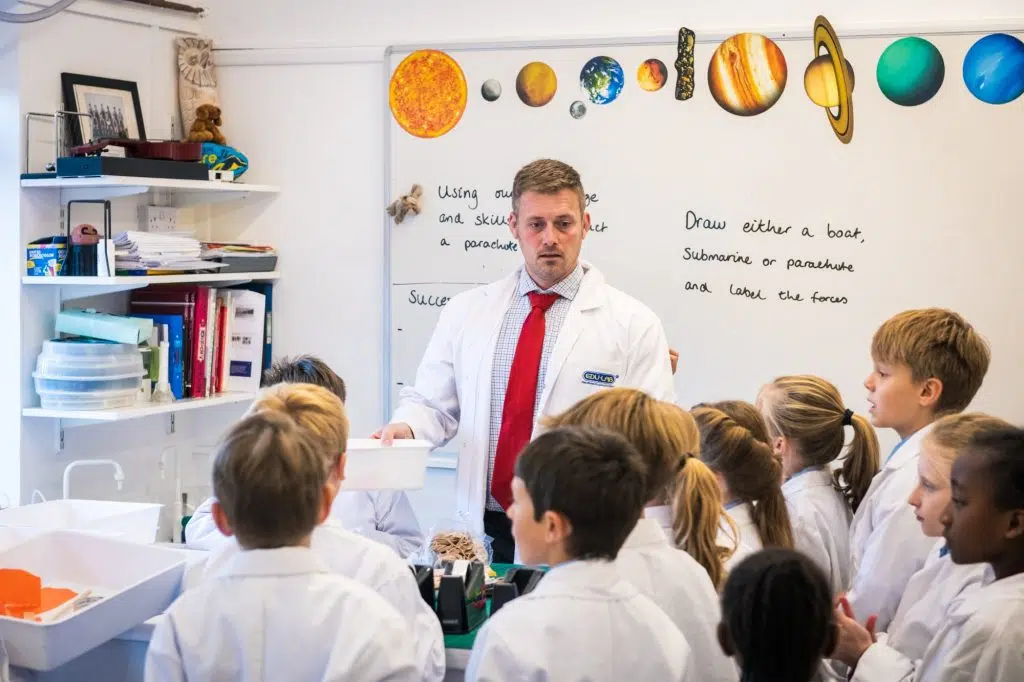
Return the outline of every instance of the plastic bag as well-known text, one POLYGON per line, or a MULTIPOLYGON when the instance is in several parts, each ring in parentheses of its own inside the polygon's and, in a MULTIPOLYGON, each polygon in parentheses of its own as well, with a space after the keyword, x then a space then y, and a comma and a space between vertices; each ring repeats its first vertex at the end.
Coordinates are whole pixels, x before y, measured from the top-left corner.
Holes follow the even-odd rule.
POLYGON ((442 567, 442 562, 462 559, 480 561, 486 565, 491 564, 492 554, 490 537, 475 536, 470 530, 471 525, 463 514, 457 516, 439 519, 429 530, 418 563, 438 568, 442 567))

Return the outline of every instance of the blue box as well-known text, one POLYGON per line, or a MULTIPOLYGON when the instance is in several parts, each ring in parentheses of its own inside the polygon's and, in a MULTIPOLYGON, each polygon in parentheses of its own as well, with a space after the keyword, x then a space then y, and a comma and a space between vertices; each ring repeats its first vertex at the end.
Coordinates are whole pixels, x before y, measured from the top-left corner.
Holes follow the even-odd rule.
POLYGON ((67 238, 62 236, 41 238, 29 243, 27 250, 26 272, 28 276, 57 276, 61 274, 67 255, 67 238))

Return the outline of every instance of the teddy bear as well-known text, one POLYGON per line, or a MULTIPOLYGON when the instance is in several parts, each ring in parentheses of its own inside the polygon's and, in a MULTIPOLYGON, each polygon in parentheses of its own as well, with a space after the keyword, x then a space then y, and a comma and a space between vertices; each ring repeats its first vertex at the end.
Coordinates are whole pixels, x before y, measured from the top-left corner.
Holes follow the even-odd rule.
POLYGON ((408 213, 416 215, 420 213, 421 209, 422 186, 414 183, 409 194, 403 195, 396 199, 389 205, 386 208, 387 213, 392 216, 396 224, 400 224, 405 218, 408 213))
POLYGON ((226 139, 218 127, 223 125, 220 107, 212 104, 203 104, 196 108, 196 118, 187 137, 189 142, 212 142, 222 145, 226 145, 226 139))

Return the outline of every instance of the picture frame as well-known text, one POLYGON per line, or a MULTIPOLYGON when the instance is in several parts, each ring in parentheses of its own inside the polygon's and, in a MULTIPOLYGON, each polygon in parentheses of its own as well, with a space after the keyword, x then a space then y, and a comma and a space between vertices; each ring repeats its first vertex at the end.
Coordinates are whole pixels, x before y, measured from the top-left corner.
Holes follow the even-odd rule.
POLYGON ((73 147, 104 138, 146 139, 140 96, 136 82, 74 73, 61 73, 61 81, 65 110, 80 113, 92 113, 93 117, 77 116, 69 117, 69 130, 73 147))

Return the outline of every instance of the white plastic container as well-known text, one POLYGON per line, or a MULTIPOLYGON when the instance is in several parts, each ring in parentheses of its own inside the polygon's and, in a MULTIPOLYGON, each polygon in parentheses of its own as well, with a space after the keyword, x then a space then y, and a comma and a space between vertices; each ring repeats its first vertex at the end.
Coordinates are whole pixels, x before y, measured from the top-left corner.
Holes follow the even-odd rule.
POLYGON ((427 459, 431 448, 429 441, 396 439, 391 446, 385 447, 377 439, 349 439, 347 449, 347 460, 345 470, 345 479, 342 485, 342 490, 409 490, 422 488, 425 481, 427 459))
POLYGON ((178 595, 186 558, 180 552, 153 546, 143 546, 116 539, 69 531, 54 531, 26 541, 0 553, 0 566, 30 571, 41 578, 44 586, 72 588, 80 592, 88 588, 103 599, 49 624, 0 616, 0 637, 4 641, 11 665, 42 671, 51 670, 114 638, 121 633, 165 611, 178 595))
POLYGON ((160 512, 163 505, 157 504, 71 499, 62 499, 0 510, 0 526, 21 527, 48 530, 69 530, 98 531, 111 534, 128 542, 144 544, 150 544, 155 541, 158 530, 160 512))
POLYGON ((66 410, 99 410, 127 408, 137 404, 139 400, 139 387, 130 390, 86 393, 48 392, 39 392, 40 404, 43 409, 66 410))

